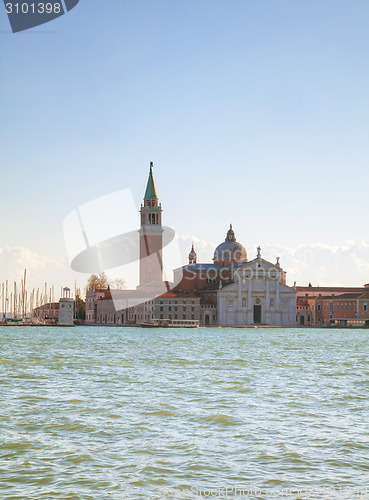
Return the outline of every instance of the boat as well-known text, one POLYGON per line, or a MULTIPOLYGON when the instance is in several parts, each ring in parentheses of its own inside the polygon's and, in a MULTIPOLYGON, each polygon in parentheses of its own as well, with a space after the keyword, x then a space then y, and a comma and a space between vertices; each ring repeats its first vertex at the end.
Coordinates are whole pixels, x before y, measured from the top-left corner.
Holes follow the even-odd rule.
POLYGON ((173 319, 175 320, 169 319, 154 319, 154 320, 141 323, 140 326, 143 328, 199 328, 199 320, 183 320, 173 319))

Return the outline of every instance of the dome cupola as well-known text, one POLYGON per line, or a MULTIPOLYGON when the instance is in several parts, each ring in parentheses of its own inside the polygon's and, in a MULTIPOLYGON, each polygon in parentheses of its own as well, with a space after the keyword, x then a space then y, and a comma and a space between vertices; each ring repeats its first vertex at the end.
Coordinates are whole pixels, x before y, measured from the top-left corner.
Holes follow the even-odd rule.
POLYGON ((189 264, 196 264, 197 260, 197 255, 194 249, 194 245, 192 243, 192 247, 188 257, 189 259, 189 264))
POLYGON ((220 267, 224 267, 230 265, 234 263, 247 262, 247 253, 245 248, 241 244, 236 241, 235 233, 232 227, 231 223, 226 235, 225 241, 219 245, 215 250, 213 258, 214 263, 220 267))

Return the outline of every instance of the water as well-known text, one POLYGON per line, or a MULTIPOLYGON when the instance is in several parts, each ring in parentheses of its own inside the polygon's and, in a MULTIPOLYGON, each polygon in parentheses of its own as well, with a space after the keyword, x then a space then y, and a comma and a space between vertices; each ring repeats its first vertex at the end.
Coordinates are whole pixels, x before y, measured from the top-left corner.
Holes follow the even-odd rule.
POLYGON ((368 330, 252 329, 213 328, 188 330, 90 327, 60 328, 1 327, 0 332, 0 437, 0 499, 60 499, 233 498, 369 498, 369 395, 368 330))

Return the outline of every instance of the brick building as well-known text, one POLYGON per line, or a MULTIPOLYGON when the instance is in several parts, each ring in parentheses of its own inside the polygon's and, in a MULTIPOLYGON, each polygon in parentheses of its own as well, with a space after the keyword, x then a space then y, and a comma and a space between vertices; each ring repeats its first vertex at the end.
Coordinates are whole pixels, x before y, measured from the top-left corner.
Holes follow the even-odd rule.
POLYGON ((297 291, 297 308, 298 324, 321 326, 363 326, 369 318, 369 283, 363 287, 296 287, 297 291), (308 317, 312 319, 308 323, 308 317), (306 319, 301 320, 302 316, 306 319))

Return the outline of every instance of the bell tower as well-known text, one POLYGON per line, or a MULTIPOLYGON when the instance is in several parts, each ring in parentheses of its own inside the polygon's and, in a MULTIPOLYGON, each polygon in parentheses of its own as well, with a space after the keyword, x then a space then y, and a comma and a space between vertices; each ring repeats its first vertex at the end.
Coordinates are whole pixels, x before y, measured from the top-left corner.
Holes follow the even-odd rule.
POLYGON ((162 209, 158 199, 153 176, 153 164, 151 161, 148 181, 143 202, 140 209, 141 225, 139 232, 140 236, 140 278, 139 282, 140 286, 145 285, 155 285, 162 284, 163 263, 162 262, 162 235, 163 231, 162 224, 162 209))

